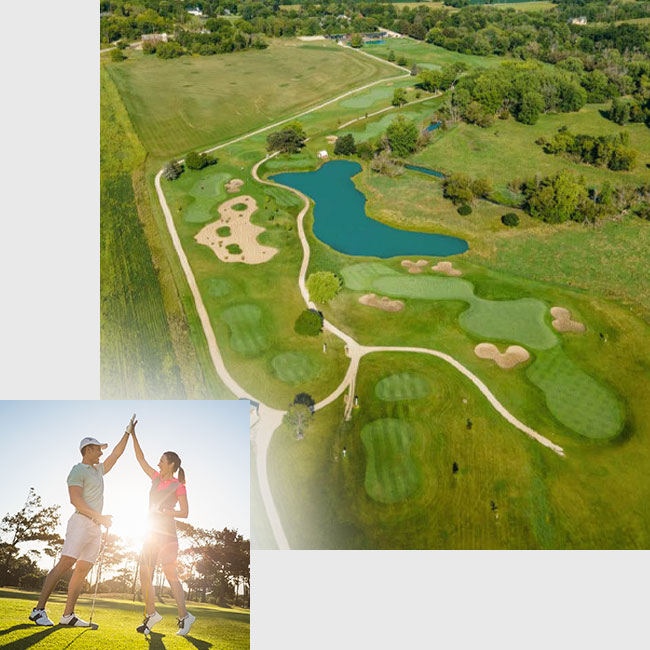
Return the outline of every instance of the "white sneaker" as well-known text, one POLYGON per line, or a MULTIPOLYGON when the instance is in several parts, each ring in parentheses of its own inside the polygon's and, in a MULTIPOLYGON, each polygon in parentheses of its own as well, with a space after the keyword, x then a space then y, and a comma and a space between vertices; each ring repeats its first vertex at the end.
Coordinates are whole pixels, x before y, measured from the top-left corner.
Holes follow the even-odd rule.
POLYGON ((62 615, 58 624, 71 627, 91 627, 91 624, 77 617, 74 613, 67 615, 62 615))
POLYGON ((32 621, 37 625, 42 626, 53 626, 54 624, 49 618, 46 613, 45 609, 41 609, 33 608, 33 609, 28 619, 32 621))
POLYGON ((195 622, 196 618, 192 614, 188 612, 185 617, 177 619, 179 629, 176 634, 182 636, 186 636, 189 632, 193 623, 195 622))
POLYGON ((156 610, 152 615, 145 615, 144 619, 142 624, 136 628, 137 632, 147 635, 150 633, 152 627, 156 624, 160 622, 163 618, 156 610))

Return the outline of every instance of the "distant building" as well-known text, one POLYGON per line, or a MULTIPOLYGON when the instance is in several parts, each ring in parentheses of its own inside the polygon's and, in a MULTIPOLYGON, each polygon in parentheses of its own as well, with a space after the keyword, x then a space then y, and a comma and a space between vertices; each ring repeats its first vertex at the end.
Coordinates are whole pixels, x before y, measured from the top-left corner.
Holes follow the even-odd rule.
POLYGON ((141 38, 143 42, 151 41, 152 42, 168 42, 168 33, 155 33, 153 34, 143 34, 141 38))
POLYGON ((197 7, 195 7, 188 10, 187 11, 189 14, 200 17, 203 16, 202 10, 197 7))
POLYGON ((322 150, 318 152, 317 155, 319 159, 324 159, 328 158, 328 153, 326 150, 322 150))
POLYGON ((570 23, 576 25, 587 25, 587 17, 585 16, 578 16, 580 17, 575 17, 570 20, 570 23))

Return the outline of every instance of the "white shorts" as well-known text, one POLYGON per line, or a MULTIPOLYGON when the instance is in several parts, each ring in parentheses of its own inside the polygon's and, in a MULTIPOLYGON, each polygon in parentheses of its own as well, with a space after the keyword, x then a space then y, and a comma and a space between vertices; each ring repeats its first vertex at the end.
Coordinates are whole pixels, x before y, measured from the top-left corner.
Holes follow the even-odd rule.
POLYGON ((100 548, 101 536, 101 526, 82 514, 75 512, 68 521, 64 543, 61 551, 61 555, 72 557, 78 560, 94 563, 98 556, 100 548))

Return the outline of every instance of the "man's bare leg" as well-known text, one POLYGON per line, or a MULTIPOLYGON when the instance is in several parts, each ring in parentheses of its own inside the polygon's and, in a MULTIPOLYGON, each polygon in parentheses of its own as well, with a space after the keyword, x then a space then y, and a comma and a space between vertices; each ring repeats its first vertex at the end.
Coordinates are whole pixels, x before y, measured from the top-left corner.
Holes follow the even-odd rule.
POLYGON ((63 616, 67 616, 73 613, 76 602, 81 592, 85 578, 93 566, 93 563, 81 560, 79 560, 76 565, 74 572, 69 584, 66 605, 63 616))
POLYGON ((44 609, 48 599, 62 575, 75 564, 76 559, 69 556, 63 555, 53 569, 51 570, 46 578, 41 594, 36 609, 44 609))

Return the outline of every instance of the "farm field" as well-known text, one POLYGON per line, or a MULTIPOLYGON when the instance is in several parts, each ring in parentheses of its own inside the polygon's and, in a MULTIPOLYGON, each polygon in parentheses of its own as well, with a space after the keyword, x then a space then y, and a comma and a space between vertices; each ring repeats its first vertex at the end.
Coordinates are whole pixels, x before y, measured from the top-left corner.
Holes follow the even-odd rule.
POLYGON ((513 9, 518 12, 525 11, 548 11, 555 8, 557 5, 552 2, 543 0, 537 1, 532 1, 497 3, 493 3, 488 6, 506 9, 513 9))
POLYGON ((204 148, 267 125, 271 122, 290 116, 323 100, 364 84, 397 74, 395 69, 366 57, 361 57, 328 41, 309 43, 287 39, 272 41, 267 50, 251 50, 228 56, 198 57, 184 57, 173 60, 163 60, 137 52, 132 54, 130 60, 117 64, 107 64, 107 69, 118 88, 136 131, 146 150, 158 158, 183 154, 193 148, 204 148))
MULTIPOLYGON (((13 589, 2 589, 0 593, 0 631, 3 647, 12 650, 21 650, 31 648, 38 650, 58 650, 70 646, 83 650, 100 650, 125 647, 134 648, 188 648, 188 643, 198 648, 218 647, 227 650, 244 650, 250 647, 250 610, 236 608, 228 609, 204 603, 188 602, 188 609, 198 618, 187 638, 176 637, 175 618, 177 614, 175 606, 159 603, 156 610, 165 618, 152 632, 150 641, 134 629, 142 623, 143 604, 130 599, 98 595, 93 621, 99 624, 99 629, 66 628, 56 625, 52 627, 39 627, 30 622, 27 617, 39 594, 13 589)), ((57 621, 63 612, 66 594, 54 593, 50 600, 48 611, 52 620, 57 621)), ((87 620, 90 612, 92 596, 84 593, 79 600, 78 613, 87 620)))

